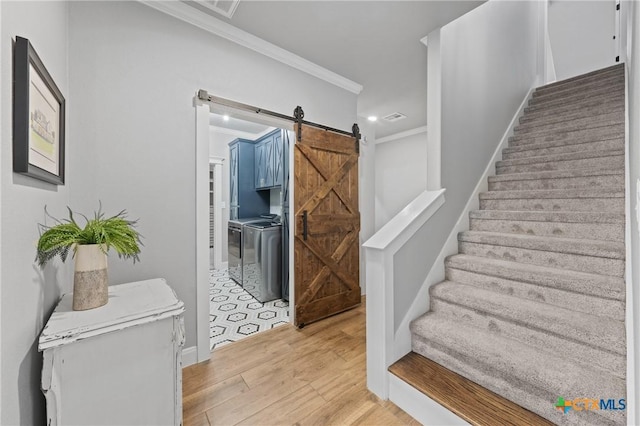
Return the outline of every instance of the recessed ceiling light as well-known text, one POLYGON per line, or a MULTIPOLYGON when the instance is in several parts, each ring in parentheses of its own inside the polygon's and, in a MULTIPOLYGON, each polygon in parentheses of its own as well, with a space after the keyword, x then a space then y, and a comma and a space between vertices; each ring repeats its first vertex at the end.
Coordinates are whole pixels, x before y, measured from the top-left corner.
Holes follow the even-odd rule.
POLYGON ((223 120, 225 121, 229 121, 229 116, 227 115, 223 115, 223 120))
POLYGON ((370 116, 366 119, 368 119, 368 121, 373 122, 377 121, 377 117, 375 116, 370 116))

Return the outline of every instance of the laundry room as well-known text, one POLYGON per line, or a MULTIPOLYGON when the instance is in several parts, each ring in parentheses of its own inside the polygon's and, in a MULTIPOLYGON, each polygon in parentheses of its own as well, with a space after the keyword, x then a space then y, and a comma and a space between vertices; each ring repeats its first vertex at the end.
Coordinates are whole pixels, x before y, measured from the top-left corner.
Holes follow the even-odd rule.
POLYGON ((210 345, 212 350, 260 332, 289 322, 289 263, 288 236, 282 220, 285 181, 289 151, 282 148, 288 145, 288 131, 267 125, 248 121, 224 114, 210 113, 209 155, 209 253, 210 345))

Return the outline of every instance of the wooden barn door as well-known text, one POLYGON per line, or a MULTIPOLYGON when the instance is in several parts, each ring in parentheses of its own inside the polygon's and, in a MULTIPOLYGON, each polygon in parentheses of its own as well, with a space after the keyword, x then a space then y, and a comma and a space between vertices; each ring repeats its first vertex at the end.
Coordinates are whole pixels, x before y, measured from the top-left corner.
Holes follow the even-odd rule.
POLYGON ((359 241, 360 219, 358 204, 358 155, 355 138, 312 127, 302 125, 301 140, 296 139, 294 150, 294 186, 295 240, 294 247, 295 281, 295 325, 301 326, 351 308, 360 304, 361 296, 359 281, 359 241))

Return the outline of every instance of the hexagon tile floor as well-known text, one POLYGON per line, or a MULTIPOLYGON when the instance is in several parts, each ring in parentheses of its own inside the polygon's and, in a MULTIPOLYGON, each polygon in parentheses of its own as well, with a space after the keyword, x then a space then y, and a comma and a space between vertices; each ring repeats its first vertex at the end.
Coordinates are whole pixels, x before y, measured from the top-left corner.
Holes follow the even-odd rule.
POLYGON ((260 303, 244 290, 230 278, 226 269, 210 270, 210 340, 211 350, 260 332, 281 325, 289 323, 289 307, 288 302, 281 300, 276 300, 264 303, 260 303))

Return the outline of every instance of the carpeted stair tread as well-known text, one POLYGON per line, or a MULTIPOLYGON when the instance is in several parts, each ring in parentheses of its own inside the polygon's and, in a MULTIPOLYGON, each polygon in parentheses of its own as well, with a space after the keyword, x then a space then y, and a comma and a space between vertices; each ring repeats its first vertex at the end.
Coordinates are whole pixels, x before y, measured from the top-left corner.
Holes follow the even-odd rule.
POLYGON ((592 88, 600 88, 604 86, 611 86, 617 83, 624 83, 625 76, 623 71, 619 71, 617 72, 612 72, 608 74, 601 74, 598 78, 592 79, 583 79, 579 81, 569 82, 565 82, 564 84, 553 87, 540 87, 535 89, 532 95, 533 98, 537 98, 557 93, 566 93, 572 91, 579 91, 588 90, 592 88))
POLYGON ((606 395, 623 398, 626 392, 625 381, 605 372, 546 351, 493 333, 462 324, 453 323, 448 319, 430 313, 412 322, 411 329, 413 333, 412 347, 414 351, 479 384, 558 424, 591 425, 605 425, 624 424, 624 413, 598 410, 581 412, 581 416, 566 416, 552 407, 558 396, 579 395, 606 395))
POLYGON ((623 278, 577 271, 569 271, 561 269, 527 264, 497 259, 461 254, 449 256, 445 262, 446 268, 453 268, 501 278, 511 280, 519 281, 545 287, 556 288, 569 292, 586 294, 597 297, 621 301, 625 300, 625 283, 623 278))
POLYGON ((597 80, 595 81, 588 81, 578 84, 561 86, 556 88, 553 90, 535 90, 532 94, 532 99, 540 100, 543 99, 550 99, 564 97, 568 97, 578 93, 582 93, 600 90, 607 87, 613 89, 621 86, 624 87, 625 79, 624 74, 613 74, 597 80))
MULTIPOLYGON (((475 319, 472 312, 454 312, 453 318, 465 318, 475 326, 482 329, 500 331, 506 334, 513 333, 513 338, 535 344, 536 339, 545 338, 538 333, 551 334, 560 339, 571 335, 571 340, 578 344, 592 347, 605 352, 604 359, 611 352, 621 355, 626 355, 626 347, 624 343, 625 328, 623 322, 575 311, 499 293, 477 287, 450 281, 445 281, 431 287, 430 294, 432 299, 439 300, 474 311, 478 315, 475 319), (505 323, 515 323, 515 327, 505 323), (531 330, 531 335, 525 336, 531 330)), ((432 311, 436 313, 440 313, 438 305, 434 303, 432 311)), ((562 345, 554 350, 562 353, 562 345)), ((581 349, 577 345, 572 349, 581 349)))
POLYGON ((559 99, 551 102, 536 104, 526 106, 524 110, 525 116, 529 115, 536 116, 540 114, 547 114, 580 109, 589 107, 595 105, 609 103, 617 103, 624 102, 625 93, 624 88, 620 87, 610 91, 599 93, 593 96, 572 102, 565 102, 564 99, 559 99))
MULTIPOLYGON (((600 174, 591 174, 583 176, 568 176, 553 178, 527 179, 517 179, 521 175, 528 175, 536 173, 546 173, 560 171, 589 170, 587 169, 570 169, 561 169, 549 171, 537 172, 528 172, 496 175, 501 177, 504 176, 512 177, 511 179, 501 180, 493 180, 489 182, 489 191, 519 190, 554 189, 565 189, 598 188, 604 187, 615 188, 623 188, 625 180, 624 174, 620 173, 600 174)), ((598 168, 593 171, 597 172, 598 168)))
POLYGON ((483 264, 482 260, 495 260, 473 256, 468 256, 466 261, 456 260, 458 256, 466 257, 466 255, 453 255, 445 263, 445 279, 486 289, 491 291, 525 299, 546 303, 550 305, 565 308, 569 299, 571 303, 571 309, 577 311, 622 321, 625 319, 625 305, 623 301, 609 298, 606 289, 598 287, 599 282, 606 281, 596 279, 603 276, 595 275, 595 280, 590 281, 588 289, 593 295, 580 290, 586 287, 586 283, 577 282, 575 276, 565 277, 554 273, 556 269, 540 278, 535 273, 508 268, 509 264, 522 265, 514 262, 506 262, 507 270, 497 269, 495 264, 483 264), (554 279, 570 281, 564 288, 561 280, 559 285, 554 279), (606 297, 600 297, 603 293, 606 297))
POLYGON ((577 188, 575 189, 552 189, 530 190, 485 191, 479 194, 479 200, 502 199, 577 199, 600 198, 625 198, 624 188, 577 188))
POLYGON ((560 170, 591 168, 599 169, 610 168, 617 170, 624 170, 624 150, 617 150, 605 151, 581 151, 557 154, 544 155, 529 157, 502 160, 495 163, 497 174, 529 173, 530 172, 560 170))
POLYGON ((509 174, 489 176, 489 182, 496 182, 516 180, 525 180, 548 179, 574 177, 600 176, 615 175, 624 175, 624 172, 620 170, 600 169, 568 169, 566 170, 562 170, 544 171, 524 173, 514 174, 509 174))
POLYGON ((612 75, 624 75, 624 68, 623 64, 617 64, 603 69, 597 70, 584 74, 576 76, 544 85, 537 88, 536 91, 541 92, 553 90, 556 90, 561 87, 573 85, 595 80, 600 80, 603 78, 607 78, 612 75))
POLYGON ((553 238, 527 235, 489 232, 463 231, 458 236, 458 241, 491 245, 502 247, 509 247, 520 248, 539 251, 546 251, 604 258, 611 259, 625 259, 625 244, 618 242, 568 238, 557 237, 553 238))
POLYGON ((519 125, 514 128, 514 135, 524 135, 534 137, 569 131, 595 129, 612 125, 619 125, 624 123, 624 114, 614 113, 591 118, 584 119, 570 120, 545 126, 537 127, 529 125, 519 125))
POLYGON ((526 134, 514 135, 509 137, 509 147, 535 143, 539 143, 555 141, 567 141, 570 143, 575 140, 589 140, 594 141, 600 139, 607 139, 625 137, 624 126, 618 124, 592 128, 586 128, 568 129, 545 134, 526 134))
MULTIPOLYGON (((480 200, 479 207, 483 210, 506 210, 529 211, 576 211, 599 212, 611 212, 615 213, 624 211, 624 197, 612 198, 600 197, 602 198, 571 198, 567 199, 559 198, 526 198, 486 199, 480 200)), ((511 192, 511 190, 493 191, 494 192, 511 192)), ((529 192, 527 191, 516 191, 519 192, 529 192)))
MULTIPOLYGON (((577 177, 567 176, 567 177, 535 179, 517 179, 517 178, 500 181, 493 181, 489 183, 489 191, 496 191, 517 190, 558 189, 573 189, 596 188, 608 187, 609 188, 619 188, 624 187, 624 175, 613 173, 615 174, 593 175, 589 175, 582 177, 577 177)), ((512 173, 514 174, 498 175, 499 176, 516 176, 529 173, 512 173)), ((564 169, 567 170, 576 170, 574 169, 564 169)))
POLYGON ((614 107, 607 105, 599 107, 587 108, 570 113, 563 112, 559 112, 551 116, 538 117, 532 116, 526 119, 523 117, 517 127, 517 130, 531 129, 545 127, 558 128, 559 125, 570 124, 577 124, 587 122, 588 120, 593 122, 598 121, 606 121, 617 116, 624 116, 624 104, 619 104, 614 107))
POLYGON ((625 271, 624 264, 624 246, 623 242, 555 237, 523 235, 500 232, 468 231, 458 234, 458 253, 477 256, 569 270, 622 277, 625 271))
MULTIPOLYGON (((583 220, 565 220, 569 219, 576 219, 576 216, 571 216, 569 211, 562 215, 552 216, 554 212, 546 212, 483 210, 470 212, 470 230, 475 231, 507 233, 541 236, 552 238, 563 237, 567 238, 615 241, 624 241, 624 223, 598 222, 583 220), (508 213, 503 215, 500 213, 508 213)), ((585 213, 598 214, 602 212, 583 212, 585 213)), ((619 215, 608 213, 608 215, 619 215)))
POLYGON ((596 224, 625 224, 625 218, 624 213, 594 212, 550 211, 552 212, 540 211, 510 211, 474 210, 468 215, 473 219, 500 220, 521 220, 526 221, 549 222, 581 223, 596 224))
POLYGON ((616 149, 624 149, 624 138, 599 138, 594 140, 577 139, 566 141, 555 141, 535 143, 521 145, 508 147, 502 150, 503 159, 515 158, 516 155, 525 156, 529 156, 544 155, 545 150, 550 150, 549 154, 554 153, 571 152, 591 150, 616 149))
POLYGON ((592 158, 603 158, 615 156, 624 156, 624 149, 617 149, 613 150, 588 150, 573 152, 536 156, 514 159, 507 159, 496 162, 496 168, 506 167, 510 166, 527 165, 541 163, 551 163, 592 158))
POLYGON ((624 90, 624 85, 620 85, 617 87, 607 87, 607 86, 582 92, 578 91, 571 94, 567 94, 566 96, 558 97, 549 96, 537 98, 531 98, 529 101, 529 106, 538 105, 552 106, 570 103, 578 102, 598 96, 609 94, 617 90, 624 90))
POLYGON ((601 115, 608 112, 623 111, 625 106, 624 101, 616 97, 612 98, 606 98, 586 101, 579 107, 572 105, 559 106, 552 109, 546 109, 536 110, 526 113, 519 118, 519 124, 534 123, 549 124, 570 119, 582 118, 594 115, 601 115))

